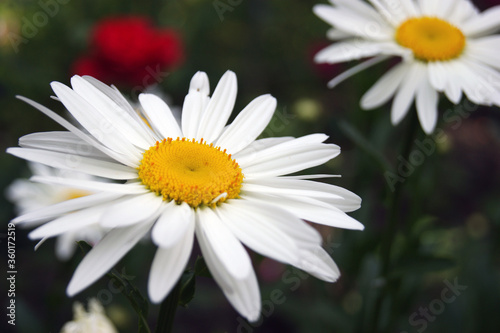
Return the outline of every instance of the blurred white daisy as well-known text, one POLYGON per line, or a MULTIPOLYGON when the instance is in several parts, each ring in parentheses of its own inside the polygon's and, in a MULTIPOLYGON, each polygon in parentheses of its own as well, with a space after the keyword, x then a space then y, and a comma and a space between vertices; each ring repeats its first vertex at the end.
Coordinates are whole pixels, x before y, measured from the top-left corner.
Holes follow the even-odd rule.
POLYGON ((95 298, 89 299, 88 309, 88 313, 80 302, 74 302, 73 309, 74 316, 73 321, 67 322, 62 328, 60 333, 116 333, 118 332, 111 321, 106 315, 103 307, 95 298))
MULTIPOLYGON (((18 214, 27 214, 29 217, 31 212, 35 212, 29 221, 22 224, 23 227, 29 227, 38 226, 47 220, 42 216, 38 216, 37 210, 41 208, 68 200, 86 196, 94 193, 93 192, 69 187, 64 185, 47 184, 30 182, 28 179, 16 179, 6 190, 6 198, 15 204, 15 209, 18 214)), ((83 240, 91 244, 97 243, 103 236, 106 230, 96 222, 95 224, 66 232, 57 237, 55 250, 57 258, 64 261, 69 259, 75 252, 77 245, 77 241, 83 240)), ((31 171, 34 176, 57 176, 63 178, 89 180, 98 180, 93 176, 68 170, 59 170, 37 163, 30 163, 29 166, 31 171)), ((38 133, 35 133, 22 138, 20 144, 24 146, 29 146, 31 142, 35 143, 37 140, 38 133)))
MULTIPOLYGON (((328 138, 323 133, 297 138, 291 137, 256 139, 269 123, 276 106, 276 99, 269 95, 263 95, 253 100, 241 111, 230 125, 226 124, 234 106, 237 92, 236 74, 228 70, 220 80, 210 98, 208 76, 200 71, 193 77, 183 106, 181 124, 176 123, 168 105, 155 95, 142 93, 139 98, 148 126, 117 90, 89 77, 72 77, 72 89, 55 81, 51 85, 58 98, 84 129, 80 130, 58 115, 33 101, 20 97, 65 127, 69 132, 40 133, 36 145, 8 149, 8 153, 33 161, 109 179, 125 181, 117 183, 45 176, 32 177, 34 181, 53 184, 63 184, 99 193, 63 202, 38 211, 39 216, 52 220, 30 233, 30 238, 37 239, 54 236, 97 223, 106 228, 113 228, 84 258, 76 270, 67 290, 69 296, 76 294, 97 280, 112 267, 150 230, 153 241, 158 247, 150 272, 148 287, 150 299, 154 302, 162 301, 181 276, 191 252, 195 234, 209 269, 231 304, 244 316, 252 321, 258 319, 261 306, 259 289, 250 258, 243 245, 273 259, 298 267, 321 279, 333 282, 339 277, 339 271, 332 259, 322 248, 320 234, 304 220, 341 228, 363 229, 362 225, 344 213, 359 209, 361 198, 343 188, 309 180, 327 175, 285 176, 326 162, 341 153, 338 145, 322 143, 328 138)), ((25 223, 40 217, 25 215, 14 219, 18 223, 25 223)))
POLYGON ((472 3, 466 0, 402 0, 398 1, 380 0, 368 0, 370 4, 359 0, 331 0, 331 6, 321 4, 314 7, 314 13, 334 27, 328 31, 328 37, 337 42, 315 54, 315 60, 320 63, 337 63, 369 57, 373 57, 338 76, 328 83, 331 88, 356 73, 392 56, 399 56, 404 60, 392 68, 378 80, 374 86, 361 98, 361 108, 372 109, 380 106, 394 96, 391 114, 392 123, 396 125, 404 118, 414 100, 421 125, 426 133, 432 133, 436 125, 438 113, 438 92, 444 92, 448 99, 456 104, 461 100, 463 92, 475 104, 500 106, 500 63, 497 58, 500 51, 500 35, 490 35, 500 28, 500 6, 493 7, 480 14, 472 3))

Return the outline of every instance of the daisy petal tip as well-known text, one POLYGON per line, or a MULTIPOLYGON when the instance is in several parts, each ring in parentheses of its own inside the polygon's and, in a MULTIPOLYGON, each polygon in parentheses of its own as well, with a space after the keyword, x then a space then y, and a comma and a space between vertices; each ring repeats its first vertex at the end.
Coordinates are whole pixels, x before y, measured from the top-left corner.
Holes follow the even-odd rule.
POLYGON ((39 229, 35 229, 28 234, 28 238, 31 240, 37 240, 41 239, 45 237, 42 233, 39 232, 39 229))
POLYGON ((227 70, 222 77, 221 76, 220 82, 229 81, 231 85, 237 86, 237 78, 236 73, 230 70, 227 70))
POLYGON ((12 223, 16 225, 20 225, 22 221, 21 217, 20 219, 21 216, 19 216, 15 218, 10 221, 10 223, 12 223))
POLYGON ((421 124, 423 130, 427 135, 431 135, 434 132, 436 124, 421 124))
POLYGON ((71 77, 70 82, 73 88, 74 88, 76 84, 77 85, 81 83, 81 82, 85 80, 81 77, 77 75, 75 75, 71 77))
POLYGON ((253 323, 257 322, 261 318, 260 309, 259 307, 257 310, 252 310, 249 314, 245 315, 245 316, 249 322, 253 323))
POLYGON ((313 6, 312 10, 314 14, 320 17, 321 17, 323 11, 332 8, 331 6, 324 4, 317 4, 313 6))
POLYGON ((235 72, 231 70, 227 70, 224 74, 223 76, 228 75, 229 75, 236 78, 236 76, 235 72))
POLYGON ((162 302, 164 300, 165 296, 166 295, 162 295, 156 291, 151 287, 148 287, 148 292, 149 298, 153 304, 158 304, 162 302))
POLYGON ((52 81, 50 84, 51 87, 57 95, 57 91, 56 90, 64 89, 65 85, 60 82, 56 81, 52 81))
POLYGON ((73 278, 68 285, 67 290, 66 288, 66 293, 68 297, 72 297, 74 296, 84 289, 84 287, 80 286, 79 285, 75 283, 74 278, 73 278))
POLYGON ((192 78, 190 82, 189 91, 195 92, 195 91, 203 93, 203 94, 208 96, 209 92, 209 81, 208 77, 206 73, 202 71, 198 71, 192 78))
POLYGON ((335 272, 335 273, 330 276, 325 276, 326 279, 324 280, 325 282, 334 283, 340 278, 340 274, 335 272))

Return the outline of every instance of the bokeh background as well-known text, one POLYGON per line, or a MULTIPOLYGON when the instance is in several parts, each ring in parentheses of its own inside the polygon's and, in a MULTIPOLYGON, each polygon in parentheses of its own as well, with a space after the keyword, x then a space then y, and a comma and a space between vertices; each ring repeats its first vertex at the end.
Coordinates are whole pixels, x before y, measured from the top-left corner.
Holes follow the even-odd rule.
MULTIPOLYGON (((464 100, 457 107, 442 99, 436 136, 427 136, 418 128, 409 151, 423 158, 411 164, 400 154, 413 120, 410 115, 397 127, 391 126, 387 104, 373 112, 359 109, 359 98, 393 62, 384 63, 359 74, 330 91, 325 82, 354 64, 317 65, 311 60, 316 51, 329 44, 324 35, 329 27, 311 12, 317 1, 255 0, 156 0, 142 1, 120 0, 95 1, 73 0, 1 0, 0 7, 0 151, 16 145, 19 137, 29 133, 61 129, 58 125, 37 111, 16 99, 14 95, 23 95, 64 114, 61 104, 51 99, 50 81, 58 81, 68 84, 78 59, 92 53, 91 33, 99 21, 122 15, 147 17, 155 28, 175 31, 183 46, 179 62, 161 71, 154 81, 156 90, 167 95, 172 105, 181 106, 192 75, 199 69, 208 73, 212 88, 228 68, 238 75, 239 91, 235 110, 240 110, 256 96, 269 92, 278 99, 277 113, 263 136, 299 136, 314 132, 327 133, 330 141, 341 146, 342 155, 313 171, 343 175, 327 181, 348 188, 363 198, 362 208, 351 214, 367 227, 363 232, 320 227, 325 243, 341 270, 342 277, 334 284, 325 283, 294 269, 254 255, 263 301, 262 321, 251 324, 243 320, 231 307, 216 284, 209 278, 197 277, 195 297, 188 307, 178 309, 174 332, 282 332, 299 333, 322 332, 498 332, 500 303, 500 112, 499 108, 477 107, 464 100), (394 211, 397 230, 390 260, 390 275, 382 277, 381 249, 386 246, 388 218, 394 211), (399 174, 405 174, 394 210, 391 175, 399 174)), ((59 262, 54 255, 54 240, 49 240, 35 252, 25 230, 16 228, 16 326, 13 332, 58 332, 72 317, 72 303, 97 296, 120 332, 137 332, 137 317, 124 296, 105 277, 71 300, 65 294, 65 288, 83 255, 79 251, 67 262, 59 262)), ((153 244, 145 242, 135 247, 117 266, 145 295, 148 273, 154 252, 153 244)), ((0 195, 15 178, 30 176, 25 162, 7 154, 0 154, 0 195)), ((0 210, 2 271, 6 271, 6 225, 15 215, 14 206, 2 194, 0 210)), ((105 82, 116 85, 133 101, 144 87, 124 82, 105 82)), ((154 329, 160 306, 150 305, 149 324, 154 329)), ((483 10, 499 2, 479 0, 474 3, 483 10)), ((3 314, 0 323, 1 332, 12 330, 3 314)), ((137 50, 132 43, 124 56, 137 50)), ((7 288, 5 276, 0 284, 7 288)))

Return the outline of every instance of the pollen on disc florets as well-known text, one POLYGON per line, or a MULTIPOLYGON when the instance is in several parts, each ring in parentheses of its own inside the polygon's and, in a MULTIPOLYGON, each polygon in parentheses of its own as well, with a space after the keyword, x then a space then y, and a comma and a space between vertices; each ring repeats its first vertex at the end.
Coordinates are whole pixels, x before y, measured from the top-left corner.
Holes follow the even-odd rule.
POLYGON ((459 57, 465 47, 466 39, 461 30, 448 22, 436 17, 419 17, 417 18, 411 18, 402 23, 397 29, 395 39, 399 44, 412 50, 415 58, 426 62, 439 61, 446 61, 459 57))
POLYGON ((144 152, 138 171, 139 177, 144 185, 157 194, 162 196, 165 201, 173 200, 178 204, 185 202, 194 208, 203 205, 214 206, 223 202, 228 199, 237 198, 239 194, 243 179, 243 175, 241 169, 234 159, 226 151, 200 140, 176 139, 168 138, 157 143, 144 152))

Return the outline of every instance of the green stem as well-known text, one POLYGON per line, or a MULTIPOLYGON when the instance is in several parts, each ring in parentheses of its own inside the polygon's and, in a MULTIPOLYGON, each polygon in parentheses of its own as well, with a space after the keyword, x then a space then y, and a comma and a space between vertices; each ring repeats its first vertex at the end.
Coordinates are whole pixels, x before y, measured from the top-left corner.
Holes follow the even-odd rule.
POLYGON ((167 298, 163 301, 160 307, 158 321, 155 333, 171 333, 172 331, 175 314, 178 306, 181 286, 181 281, 180 279, 174 288, 169 294, 167 298))
MULTIPOLYGON (((388 282, 388 277, 390 272, 392 248, 398 228, 398 215, 401 199, 401 191, 403 182, 397 182, 394 187, 394 190, 390 199, 390 209, 388 219, 388 223, 384 232, 381 247, 381 277, 384 282, 384 286, 378 295, 375 304, 375 308, 372 319, 373 326, 371 326, 374 331, 379 331, 379 321, 385 292, 389 290, 388 282)), ((406 160, 408 160, 417 130, 419 128, 419 124, 416 113, 416 110, 412 110, 415 112, 411 112, 411 118, 405 140, 400 155, 406 160)), ((382 328, 380 328, 381 333, 386 331, 382 328)))

